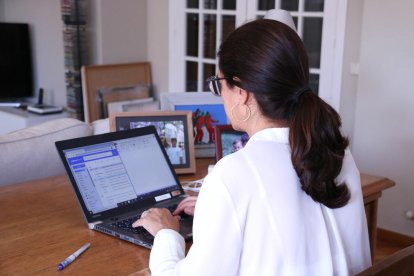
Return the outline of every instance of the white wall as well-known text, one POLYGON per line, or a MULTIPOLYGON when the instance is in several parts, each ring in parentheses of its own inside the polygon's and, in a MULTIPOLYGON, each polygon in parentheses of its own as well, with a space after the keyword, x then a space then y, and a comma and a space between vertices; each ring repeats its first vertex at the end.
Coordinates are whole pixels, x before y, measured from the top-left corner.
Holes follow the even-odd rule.
POLYGON ((168 73, 169 63, 169 45, 168 36, 169 28, 168 24, 169 20, 168 14, 168 0, 150 0, 148 3, 148 14, 147 18, 148 22, 148 59, 151 63, 152 75, 152 81, 153 79, 155 97, 159 99, 159 93, 162 92, 168 91, 169 71, 168 73))
POLYGON ((396 182, 396 186, 384 192, 379 205, 379 227, 414 236, 414 220, 408 220, 403 216, 406 209, 414 210, 414 89, 413 81, 414 71, 414 33, 412 28, 414 24, 414 1, 408 0, 389 1, 385 0, 364 0, 364 7, 360 56, 360 70, 353 140, 353 152, 360 171, 388 177, 396 182))
POLYGON ((91 64, 102 64, 125 63, 137 61, 147 61, 147 43, 148 39, 147 34, 147 0, 119 0, 115 1, 111 0, 93 0, 91 3, 91 17, 88 23, 91 34, 91 53, 91 64))
POLYGON ((4 2, 2 1, 0 1, 0 21, 4 21, 5 13, 4 14, 5 9, 4 6, 4 2))
POLYGON ((3 20, 6 22, 16 22, 29 23, 31 33, 33 56, 34 76, 35 80, 34 84, 36 96, 40 87, 44 88, 46 93, 45 103, 51 103, 61 105, 66 105, 66 94, 64 76, 64 57, 63 40, 62 25, 60 9, 60 1, 44 0, 38 0, 34 1, 30 0, 1 0, 0 5, 2 8, 3 20))
MULTIPOLYGON (((363 1, 359 0, 348 0, 347 6, 346 17, 345 35, 344 42, 345 43, 344 48, 341 83, 341 92, 339 112, 342 119, 342 127, 344 134, 351 138, 353 133, 354 127, 356 99, 357 99, 358 75, 351 72, 351 66, 359 64, 360 53, 361 30, 363 11, 363 1)), ((350 141, 351 149, 352 147, 352 138, 350 141)))
POLYGON ((119 1, 103 0, 92 0, 91 5, 90 20, 88 24, 90 32, 91 44, 90 50, 91 64, 101 64, 118 63, 138 61, 151 61, 151 67, 152 81, 154 85, 153 90, 156 98, 158 98, 159 91, 168 91, 168 49, 169 45, 168 36, 168 0, 153 0, 149 1, 143 0, 123 0, 119 1))

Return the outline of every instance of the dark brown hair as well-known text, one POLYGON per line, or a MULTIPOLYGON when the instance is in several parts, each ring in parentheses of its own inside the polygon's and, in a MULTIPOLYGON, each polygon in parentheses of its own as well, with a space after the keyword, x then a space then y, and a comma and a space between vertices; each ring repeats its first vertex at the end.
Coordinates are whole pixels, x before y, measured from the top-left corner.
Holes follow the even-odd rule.
POLYGON ((338 208, 346 205, 350 197, 349 190, 345 183, 338 184, 335 180, 341 171, 345 150, 348 145, 348 139, 342 135, 340 131, 341 123, 340 116, 333 108, 312 92, 308 86, 309 82, 309 71, 308 58, 304 45, 296 32, 286 25, 277 21, 264 19, 250 22, 236 29, 221 45, 218 53, 219 67, 231 87, 235 85, 254 94, 263 115, 274 120, 285 121, 289 127, 289 139, 291 150, 291 159, 304 191, 315 200, 331 208, 338 208))

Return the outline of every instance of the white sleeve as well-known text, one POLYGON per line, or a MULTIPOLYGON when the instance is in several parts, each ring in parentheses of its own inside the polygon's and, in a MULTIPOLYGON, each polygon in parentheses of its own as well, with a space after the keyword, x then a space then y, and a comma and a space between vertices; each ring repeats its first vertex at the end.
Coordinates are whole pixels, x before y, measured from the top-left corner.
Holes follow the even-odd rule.
POLYGON ((242 240, 240 227, 237 218, 236 211, 230 196, 225 186, 217 175, 213 173, 207 176, 204 182, 198 198, 195 212, 193 230, 193 244, 188 253, 186 258, 181 254, 184 249, 184 245, 179 243, 177 237, 174 235, 167 234, 165 230, 160 231, 156 236, 150 259, 150 269, 153 275, 215 275, 236 275, 238 271, 242 240), (181 247, 178 251, 176 247, 181 247))
POLYGON ((179 261, 185 257, 185 242, 183 237, 177 232, 173 230, 167 229, 163 229, 158 232, 154 239, 154 243, 150 255, 150 264, 149 264, 152 275, 172 275, 175 266, 179 261))

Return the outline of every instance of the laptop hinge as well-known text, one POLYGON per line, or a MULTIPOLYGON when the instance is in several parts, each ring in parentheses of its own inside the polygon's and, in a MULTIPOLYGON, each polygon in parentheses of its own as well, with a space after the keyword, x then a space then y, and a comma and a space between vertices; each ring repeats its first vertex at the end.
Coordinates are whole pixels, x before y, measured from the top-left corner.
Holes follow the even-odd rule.
POLYGON ((88 224, 89 229, 95 229, 95 226, 102 223, 102 221, 97 221, 89 223, 88 224))

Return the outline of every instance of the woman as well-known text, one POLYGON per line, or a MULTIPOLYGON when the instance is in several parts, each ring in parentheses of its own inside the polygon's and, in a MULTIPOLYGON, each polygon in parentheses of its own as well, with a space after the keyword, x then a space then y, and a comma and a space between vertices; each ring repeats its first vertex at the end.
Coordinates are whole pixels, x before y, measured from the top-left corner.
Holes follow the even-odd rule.
POLYGON ((144 213, 134 226, 143 226, 156 236, 150 259, 150 270, 155 275, 352 275, 370 266, 370 255, 367 228, 360 182, 360 176, 348 147, 348 141, 340 132, 340 118, 336 111, 312 92, 309 86, 309 73, 308 58, 302 41, 290 27, 277 21, 264 19, 250 22, 236 29, 222 44, 218 52, 219 74, 209 79, 212 91, 223 98, 225 110, 234 129, 247 132, 250 138, 245 147, 237 152, 221 159, 204 181, 198 199, 191 197, 182 202, 174 213, 176 215, 183 211, 192 214, 196 199, 197 203, 194 213, 193 244, 186 257, 183 238, 177 233, 178 227, 177 219, 164 209, 152 209, 144 213))

